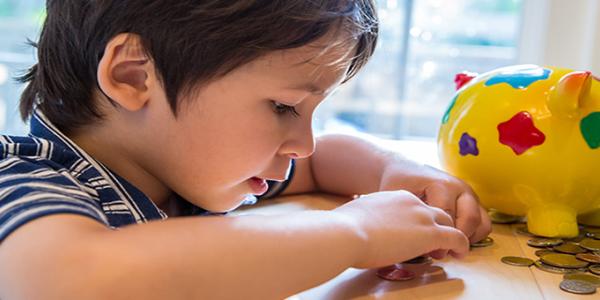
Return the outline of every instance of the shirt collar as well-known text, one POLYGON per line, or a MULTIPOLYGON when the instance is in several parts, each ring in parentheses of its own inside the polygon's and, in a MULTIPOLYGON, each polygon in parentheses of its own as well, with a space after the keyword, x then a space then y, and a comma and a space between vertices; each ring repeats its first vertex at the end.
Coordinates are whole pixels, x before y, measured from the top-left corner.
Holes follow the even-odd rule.
POLYGON ((84 160, 91 164, 110 185, 117 194, 119 198, 124 200, 129 207, 137 223, 143 223, 153 219, 164 219, 168 216, 161 210, 146 196, 141 191, 109 169, 101 163, 93 158, 69 138, 65 135, 39 110, 35 110, 30 119, 30 135, 34 137, 45 139, 62 146, 70 150, 84 160))

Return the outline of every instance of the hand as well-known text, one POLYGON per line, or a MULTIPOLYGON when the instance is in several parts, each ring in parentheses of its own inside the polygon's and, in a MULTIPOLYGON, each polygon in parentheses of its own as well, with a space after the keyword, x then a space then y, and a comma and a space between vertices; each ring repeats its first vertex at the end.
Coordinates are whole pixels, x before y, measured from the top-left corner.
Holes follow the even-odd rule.
POLYGON ((447 212, 451 216, 456 228, 462 231, 469 239, 472 244, 486 237, 491 231, 491 223, 486 210, 479 205, 478 197, 471 188, 471 187, 464 182, 444 172, 429 166, 416 164, 408 161, 390 163, 386 168, 381 179, 380 188, 381 191, 386 191, 402 189, 408 190, 416 195, 428 205, 439 208, 447 212))
POLYGON ((379 267, 410 259, 426 253, 448 253, 455 257, 460 258, 466 255, 469 249, 468 239, 462 232, 454 228, 452 218, 441 209, 428 206, 410 192, 402 191, 394 191, 390 192, 379 192, 362 196, 335 209, 334 211, 349 216, 351 220, 355 221, 357 231, 365 242, 365 250, 353 267, 362 268, 370 268, 379 267))

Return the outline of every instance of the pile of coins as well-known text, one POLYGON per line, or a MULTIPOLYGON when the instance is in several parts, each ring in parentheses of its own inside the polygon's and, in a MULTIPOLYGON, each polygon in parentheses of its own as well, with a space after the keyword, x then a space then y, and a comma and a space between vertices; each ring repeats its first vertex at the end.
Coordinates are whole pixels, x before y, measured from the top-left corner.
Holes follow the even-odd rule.
MULTIPOLYGON (((581 234, 577 237, 569 239, 545 238, 536 236, 528 232, 526 225, 517 227, 517 233, 531 238, 527 243, 530 247, 539 248, 534 254, 539 258, 535 261, 531 259, 523 257, 508 256, 501 259, 503 263, 514 266, 520 266, 529 267, 533 265, 543 271, 563 275, 563 280, 559 286, 561 290, 571 293, 578 294, 594 294, 600 285, 600 277, 592 274, 600 275, 600 228, 586 227, 580 227, 581 234)), ((514 223, 524 221, 520 218, 491 211, 490 215, 492 222, 504 224, 514 223)))

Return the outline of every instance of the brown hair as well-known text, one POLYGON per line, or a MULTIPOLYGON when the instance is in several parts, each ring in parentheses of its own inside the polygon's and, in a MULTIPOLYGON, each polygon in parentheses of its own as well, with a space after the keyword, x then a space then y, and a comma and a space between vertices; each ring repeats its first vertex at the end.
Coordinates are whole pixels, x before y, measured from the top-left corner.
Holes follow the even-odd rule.
POLYGON ((198 84, 224 75, 236 68, 271 51, 300 47, 318 39, 334 29, 345 28, 355 40, 356 52, 352 59, 347 75, 348 80, 370 59, 376 45, 378 30, 378 21, 373 0, 206 0, 202 1, 182 0, 47 0, 47 14, 38 43, 30 43, 37 48, 38 62, 18 80, 28 84, 21 97, 20 110, 23 120, 28 119, 37 106, 57 127, 66 132, 102 119, 93 95, 97 88, 97 68, 105 47, 111 38, 120 33, 131 33, 139 35, 146 52, 153 60, 166 92, 172 111, 176 114, 179 94, 190 90, 198 84))

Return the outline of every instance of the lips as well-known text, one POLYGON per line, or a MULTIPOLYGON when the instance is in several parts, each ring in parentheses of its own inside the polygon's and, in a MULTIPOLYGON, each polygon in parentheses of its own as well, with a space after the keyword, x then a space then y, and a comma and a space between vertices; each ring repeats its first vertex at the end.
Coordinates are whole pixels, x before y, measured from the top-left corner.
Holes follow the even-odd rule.
POLYGON ((268 185, 265 179, 260 178, 256 177, 251 177, 248 181, 254 195, 261 195, 267 192, 268 189, 268 185))

